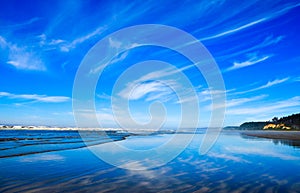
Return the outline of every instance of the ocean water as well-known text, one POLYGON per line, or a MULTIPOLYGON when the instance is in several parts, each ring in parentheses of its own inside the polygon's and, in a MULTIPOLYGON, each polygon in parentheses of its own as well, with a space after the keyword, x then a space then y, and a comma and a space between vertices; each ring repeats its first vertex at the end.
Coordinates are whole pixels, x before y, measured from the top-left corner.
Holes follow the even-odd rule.
MULTIPOLYGON (((0 192, 300 192, 300 153, 299 142, 286 140, 274 140, 243 136, 238 132, 223 132, 211 150, 206 155, 198 155, 199 147, 203 138, 203 132, 196 133, 187 148, 174 159, 167 164, 155 168, 135 171, 115 167, 101 160, 86 147, 77 132, 45 131, 0 131, 0 192)), ((113 141, 127 148, 142 149, 154 148, 168 140, 173 134, 141 135, 130 135, 126 133, 110 133, 106 136, 89 132, 86 137, 88 145, 94 148, 104 148, 113 141)), ((187 133, 183 135, 193 135, 187 133)))

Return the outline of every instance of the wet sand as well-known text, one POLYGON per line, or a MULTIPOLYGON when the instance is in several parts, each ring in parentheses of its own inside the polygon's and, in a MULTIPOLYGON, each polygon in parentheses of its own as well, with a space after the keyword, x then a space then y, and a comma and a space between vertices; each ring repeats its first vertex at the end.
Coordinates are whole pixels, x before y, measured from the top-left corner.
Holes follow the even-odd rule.
MULTIPOLYGON (((227 132, 220 135, 217 142, 206 155, 199 155, 199 148, 205 133, 195 134, 193 139, 184 151, 171 161, 161 166, 149 169, 144 166, 144 159, 137 160, 135 157, 127 156, 132 167, 145 168, 141 170, 130 170, 116 167, 102 160, 87 148, 82 148, 62 150, 66 147, 73 147, 79 139, 77 132, 21 131, 2 131, 0 137, 9 139, 1 142, 0 148, 12 148, 8 150, 2 150, 3 155, 11 155, 25 149, 20 149, 20 145, 25 144, 28 150, 38 152, 42 150, 52 148, 49 143, 61 141, 62 145, 54 144, 61 150, 50 152, 0 158, 0 192, 72 192, 76 193, 91 192, 213 192, 299 192, 300 166, 300 149, 292 147, 293 144, 283 143, 279 145, 271 140, 258 140, 252 137, 244 138, 239 135, 241 131, 227 132), (38 146, 31 145, 35 141, 38 146), (10 139, 14 137, 21 140, 10 139)), ((129 149, 144 150, 153 149, 170 140, 173 135, 161 135, 131 136, 117 143, 129 149)), ((169 152, 177 148, 178 144, 174 143, 164 155, 168 156, 169 152)), ((107 143, 97 147, 108 149, 107 143)), ((157 163, 154 156, 145 159, 153 159, 153 163, 157 163)))
POLYGON ((241 134, 243 135, 257 137, 273 139, 279 139, 296 140, 300 140, 300 131, 242 131, 241 134))

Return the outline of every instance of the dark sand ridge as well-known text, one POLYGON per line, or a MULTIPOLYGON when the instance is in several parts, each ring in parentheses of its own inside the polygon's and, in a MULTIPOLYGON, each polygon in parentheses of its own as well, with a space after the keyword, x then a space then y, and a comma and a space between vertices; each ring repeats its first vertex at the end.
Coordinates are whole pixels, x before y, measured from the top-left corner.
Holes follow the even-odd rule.
POLYGON ((273 139, 279 139, 296 140, 300 140, 300 131, 245 131, 241 132, 241 134, 249 136, 258 137, 273 139))

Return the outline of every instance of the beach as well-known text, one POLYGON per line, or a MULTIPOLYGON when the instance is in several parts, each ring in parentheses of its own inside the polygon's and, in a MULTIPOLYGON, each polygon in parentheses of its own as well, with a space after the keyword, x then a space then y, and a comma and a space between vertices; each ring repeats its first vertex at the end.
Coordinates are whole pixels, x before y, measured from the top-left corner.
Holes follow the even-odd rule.
POLYGON ((260 131, 256 130, 258 131, 242 131, 241 134, 244 135, 248 136, 264 138, 273 139, 278 139, 295 140, 300 140, 300 131, 260 131))
MULTIPOLYGON (((0 192, 163 192, 288 192, 298 192, 300 187, 299 181, 300 175, 300 149, 292 143, 276 143, 272 140, 252 137, 245 138, 238 132, 222 132, 218 139, 208 153, 203 156, 198 153, 206 131, 201 131, 196 134, 181 134, 181 138, 187 135, 194 135, 190 144, 176 157, 168 163, 152 168, 145 168, 141 170, 130 170, 112 165, 99 158, 91 150, 109 149, 112 141, 108 141, 105 136, 90 137, 90 147, 85 147, 78 133, 73 131, 33 131, 7 130, 2 132, 1 151, 3 156, 0 160, 0 192)), ((125 134, 110 133, 112 138, 117 139, 113 142, 129 149, 141 151, 156 148, 163 144, 171 138, 173 134, 141 135, 122 136, 125 134)), ((145 166, 146 161, 154 158, 150 157, 146 159, 131 163, 133 168, 145 166)), ((184 145, 180 143, 168 148, 168 152, 180 145, 184 145)), ((274 134, 278 132, 260 131, 265 134, 270 133, 274 134)), ((281 132, 277 134, 286 133, 292 134, 295 132, 281 132)), ((131 159, 129 154, 127 159, 131 159)))

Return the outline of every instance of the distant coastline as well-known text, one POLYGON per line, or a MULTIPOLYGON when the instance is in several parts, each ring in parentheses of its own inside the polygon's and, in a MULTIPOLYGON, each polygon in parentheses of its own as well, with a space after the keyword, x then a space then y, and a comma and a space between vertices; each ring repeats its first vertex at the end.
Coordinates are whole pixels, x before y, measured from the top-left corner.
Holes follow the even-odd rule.
MULTIPOLYGON (((282 139, 291 139, 291 138, 295 139, 300 140, 300 135, 293 137, 292 135, 299 132, 300 134, 300 113, 279 118, 275 117, 271 120, 267 121, 253 122, 246 122, 238 126, 227 126, 223 128, 224 131, 228 131, 232 130, 239 131, 246 131, 242 133, 249 136, 265 137, 267 138, 282 139), (282 131, 290 131, 290 134, 282 134, 282 131), (279 131, 275 132, 267 133, 267 131, 279 131)), ((40 126, 36 126, 14 125, 0 125, 0 130, 34 130, 57 131, 102 131, 125 132, 160 132, 156 130, 146 129, 133 129, 111 128, 89 128, 67 127, 62 127, 40 126)), ((176 133, 176 130, 165 130, 172 133, 176 133)))
MULTIPOLYGON (((171 134, 176 133, 176 131, 171 129, 160 130, 152 129, 145 129, 121 128, 108 128, 110 127, 104 128, 105 127, 101 128, 102 127, 97 128, 85 127, 87 128, 71 127, 59 127, 39 126, 30 126, 10 125, 0 125, 0 131, 3 130, 7 130, 34 131, 58 131, 83 132, 88 131, 86 132, 92 131, 99 132, 120 133, 130 133, 135 135, 139 135, 160 134, 171 134)), ((185 132, 186 131, 181 131, 181 133, 185 132)), ((186 133, 190 133, 187 130, 186 133)))
POLYGON ((296 114, 293 114, 288 116, 282 117, 281 118, 275 117, 271 120, 267 121, 254 122, 246 122, 242 124, 239 126, 230 126, 223 128, 226 130, 266 130, 285 131, 300 131, 300 113, 296 114))
POLYGON ((280 118, 275 117, 271 120, 269 121, 251 122, 246 122, 242 124, 239 126, 229 126, 224 128, 224 130, 231 130, 240 131, 241 135, 255 137, 272 139, 293 140, 297 141, 300 140, 300 113, 296 114, 295 114, 280 118))
POLYGON ((84 130, 91 131, 98 131, 96 130, 103 131, 120 131, 124 129, 119 128, 87 128, 69 127, 57 127, 39 126, 28 126, 10 125, 0 125, 0 130, 41 130, 58 131, 86 131, 84 130))

